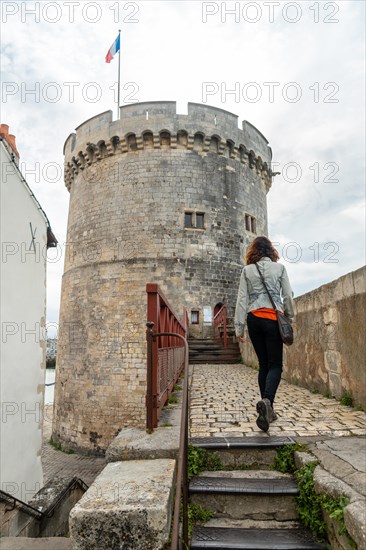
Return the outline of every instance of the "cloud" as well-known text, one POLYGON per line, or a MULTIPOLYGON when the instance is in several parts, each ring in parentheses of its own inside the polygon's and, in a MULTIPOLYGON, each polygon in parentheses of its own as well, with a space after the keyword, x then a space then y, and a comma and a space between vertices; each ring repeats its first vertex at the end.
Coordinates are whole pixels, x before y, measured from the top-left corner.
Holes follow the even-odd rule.
MULTIPOLYGON (((2 119, 15 134, 29 184, 48 215, 58 240, 65 243, 69 195, 61 178, 52 182, 43 169, 53 163, 63 168, 63 145, 68 135, 84 120, 109 109, 115 110, 113 87, 117 77, 117 59, 108 66, 104 57, 121 27, 122 104, 128 103, 132 83, 136 90, 135 100, 176 100, 180 109, 189 101, 202 103, 202 90, 204 82, 216 82, 218 91, 207 97, 207 104, 228 110, 253 123, 269 140, 280 175, 275 177, 268 196, 269 234, 284 247, 288 243, 297 243, 301 250, 301 258, 296 262, 285 260, 296 293, 307 291, 359 267, 364 261, 364 185, 362 180, 364 148, 364 75, 363 56, 365 3, 352 1, 281 3, 275 9, 273 22, 269 17, 269 7, 263 3, 233 2, 212 2, 214 13, 203 22, 203 3, 195 1, 179 1, 99 2, 99 12, 83 3, 75 7, 73 22, 65 2, 59 2, 60 20, 54 23, 57 8, 45 8, 45 3, 38 2, 41 11, 38 19, 21 12, 36 3, 19 2, 19 13, 8 17, 2 28, 3 82, 19 85, 19 92, 2 96, 2 119), (337 243, 336 264, 325 260, 332 251, 330 243, 337 243), (301 18, 292 24, 289 20, 296 19, 295 9, 288 4, 299 4, 301 11, 301 18), (93 102, 91 82, 99 86, 100 97, 93 102), (225 15, 224 10, 240 9, 237 15, 225 15), (29 173, 38 161, 39 176, 29 173), (27 92, 37 86, 40 90, 37 97, 27 92), (52 102, 56 90, 62 91, 59 100, 52 102), (257 22, 250 22, 256 17, 255 8, 260 16, 257 22), (253 94, 258 91, 258 101, 253 101, 253 94), (71 97, 71 82, 76 83, 71 97)), ((57 320, 63 260, 48 268, 48 319, 57 320)), ((296 254, 296 245, 288 246, 285 252, 296 254)))

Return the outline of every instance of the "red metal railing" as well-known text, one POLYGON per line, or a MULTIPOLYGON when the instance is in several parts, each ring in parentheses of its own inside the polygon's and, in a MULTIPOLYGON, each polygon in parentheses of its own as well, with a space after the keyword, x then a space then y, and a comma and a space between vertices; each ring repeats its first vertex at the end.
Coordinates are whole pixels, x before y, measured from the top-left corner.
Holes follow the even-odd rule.
POLYGON ((174 506, 172 527, 171 546, 171 550, 178 550, 182 548, 188 548, 188 453, 188 425, 189 403, 188 391, 189 387, 188 382, 188 344, 187 340, 182 338, 185 348, 184 379, 182 401, 180 435, 178 459, 176 485, 175 501, 174 506), (181 531, 182 539, 180 544, 180 531, 179 526, 181 509, 182 511, 182 529, 181 531))
POLYGON ((147 360, 146 429, 150 432, 157 427, 160 413, 184 367, 185 353, 184 339, 188 329, 188 316, 185 309, 182 324, 157 284, 148 283, 146 287, 147 295, 147 360))
POLYGON ((228 347, 227 346, 227 324, 226 309, 226 305, 223 305, 221 309, 217 313, 214 317, 214 334, 215 338, 222 338, 224 348, 228 347), (221 328, 222 326, 222 330, 220 330, 221 328))

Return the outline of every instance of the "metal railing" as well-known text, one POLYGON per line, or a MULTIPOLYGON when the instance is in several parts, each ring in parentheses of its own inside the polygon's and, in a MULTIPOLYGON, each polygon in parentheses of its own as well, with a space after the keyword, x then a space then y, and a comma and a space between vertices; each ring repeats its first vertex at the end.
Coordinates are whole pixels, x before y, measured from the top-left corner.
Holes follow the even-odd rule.
MULTIPOLYGON (((76 487, 81 487, 85 492, 90 487, 79 478, 73 477, 64 488, 57 496, 57 497, 47 509, 42 510, 31 505, 0 489, 0 500, 8 504, 8 506, 5 505, 5 511, 10 511, 14 510, 16 506, 22 511, 40 520, 44 518, 48 518, 52 517, 54 510, 64 497, 76 487)), ((36 502, 37 494, 34 498, 34 502, 36 502)))
POLYGON ((188 378, 189 359, 188 344, 187 340, 182 338, 184 341, 185 352, 184 373, 184 377, 181 418, 180 435, 178 460, 175 501, 173 516, 173 520, 171 544, 171 550, 179 550, 180 503, 182 499, 182 542, 184 548, 188 548, 188 389, 189 385, 188 378))
POLYGON ((146 287, 147 295, 147 329, 146 333, 147 343, 147 381, 146 404, 146 430, 150 432, 157 427, 160 411, 167 401, 184 367, 184 340, 188 329, 186 309, 184 312, 184 320, 182 324, 157 284, 148 283, 146 287))
POLYGON ((188 380, 189 356, 187 339, 189 323, 188 314, 186 308, 183 309, 183 322, 181 323, 157 284, 147 284, 146 289, 148 297, 147 308, 147 363, 146 430, 150 433, 157 427, 160 410, 168 399, 169 394, 173 389, 175 382, 183 372, 184 376, 179 446, 175 498, 173 514, 171 545, 171 550, 180 550, 180 523, 181 503, 182 501, 182 544, 188 548, 188 380))
MULTIPOLYGON (((180 339, 184 344, 184 377, 180 433, 176 485, 176 489, 173 516, 172 534, 171 541, 171 550, 180 550, 179 540, 180 514, 180 505, 182 500, 182 541, 184 546, 188 548, 188 373, 188 357, 189 359, 188 344, 187 339, 176 333, 153 333, 154 337, 165 336, 171 336, 180 339)), ((150 326, 148 330, 153 330, 150 326)))
POLYGON ((224 304, 214 317, 214 334, 215 338, 221 338, 223 341, 223 345, 225 349, 227 346, 227 324, 226 307, 224 304), (222 332, 220 329, 222 326, 222 332))

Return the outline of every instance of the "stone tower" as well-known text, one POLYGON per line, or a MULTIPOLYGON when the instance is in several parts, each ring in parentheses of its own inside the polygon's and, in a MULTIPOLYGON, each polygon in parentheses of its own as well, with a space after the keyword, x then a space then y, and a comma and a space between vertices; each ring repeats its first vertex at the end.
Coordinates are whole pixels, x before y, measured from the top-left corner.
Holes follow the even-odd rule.
POLYGON ((266 194, 271 186, 271 150, 266 139, 256 128, 246 121, 238 129, 238 116, 206 105, 188 103, 188 115, 177 115, 175 102, 150 102, 122 106, 120 120, 113 121, 111 111, 100 114, 81 124, 65 142, 65 181, 70 194, 67 245, 62 290, 53 433, 54 439, 62 441, 64 445, 92 452, 103 452, 120 429, 126 426, 144 426, 146 379, 146 282, 157 282, 177 312, 185 305, 191 317, 191 337, 207 337, 212 329, 211 316, 223 302, 227 305, 229 316, 233 315, 243 256, 248 243, 257 235, 267 234, 266 194))

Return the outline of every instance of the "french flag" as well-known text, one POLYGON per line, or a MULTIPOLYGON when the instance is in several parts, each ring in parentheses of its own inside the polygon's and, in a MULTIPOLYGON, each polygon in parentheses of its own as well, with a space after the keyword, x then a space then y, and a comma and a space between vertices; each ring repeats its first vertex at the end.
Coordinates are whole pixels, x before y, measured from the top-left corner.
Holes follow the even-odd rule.
POLYGON ((116 39, 110 48, 107 54, 105 59, 106 61, 106 63, 110 63, 111 61, 119 50, 120 50, 120 35, 118 35, 116 39))

